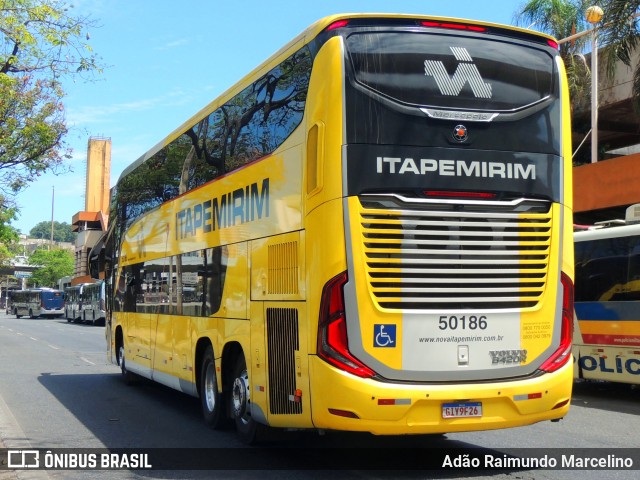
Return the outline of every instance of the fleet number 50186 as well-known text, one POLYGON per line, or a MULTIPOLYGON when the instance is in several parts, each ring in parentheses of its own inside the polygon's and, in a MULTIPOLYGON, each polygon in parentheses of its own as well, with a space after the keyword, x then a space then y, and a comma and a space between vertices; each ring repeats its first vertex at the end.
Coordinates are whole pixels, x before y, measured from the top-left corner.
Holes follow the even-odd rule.
POLYGON ((460 316, 452 315, 440 315, 438 323, 439 330, 484 330, 488 327, 487 321, 487 317, 483 315, 478 316, 474 315, 464 315, 460 316))

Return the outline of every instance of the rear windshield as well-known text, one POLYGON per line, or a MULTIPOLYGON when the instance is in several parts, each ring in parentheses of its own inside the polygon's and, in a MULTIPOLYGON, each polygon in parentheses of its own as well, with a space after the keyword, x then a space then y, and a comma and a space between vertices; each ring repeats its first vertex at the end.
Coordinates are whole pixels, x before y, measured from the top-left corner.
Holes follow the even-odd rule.
POLYGON ((348 35, 346 43, 356 80, 360 84, 398 102, 415 106, 457 108, 468 110, 505 111, 516 109, 536 102, 552 94, 554 62, 551 55, 540 48, 525 46, 487 38, 480 41, 466 37, 428 33, 410 32, 365 32, 348 35))

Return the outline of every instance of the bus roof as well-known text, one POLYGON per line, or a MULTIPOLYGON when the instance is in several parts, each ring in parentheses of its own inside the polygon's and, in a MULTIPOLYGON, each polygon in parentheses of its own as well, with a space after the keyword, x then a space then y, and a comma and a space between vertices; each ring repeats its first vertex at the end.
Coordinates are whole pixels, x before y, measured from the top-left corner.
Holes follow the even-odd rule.
POLYGON ((388 19, 418 21, 431 21, 443 24, 444 28, 449 24, 459 25, 467 24, 497 29, 503 34, 511 32, 521 37, 525 35, 534 38, 538 38, 556 41, 553 37, 540 32, 509 25, 460 18, 407 14, 371 13, 347 13, 328 16, 318 20, 238 81, 178 127, 165 138, 124 169, 119 178, 118 182, 137 167, 170 143, 250 84, 271 68, 273 64, 279 62, 304 45, 312 41, 319 34, 335 22, 352 19, 357 20, 370 19, 379 20, 388 19))

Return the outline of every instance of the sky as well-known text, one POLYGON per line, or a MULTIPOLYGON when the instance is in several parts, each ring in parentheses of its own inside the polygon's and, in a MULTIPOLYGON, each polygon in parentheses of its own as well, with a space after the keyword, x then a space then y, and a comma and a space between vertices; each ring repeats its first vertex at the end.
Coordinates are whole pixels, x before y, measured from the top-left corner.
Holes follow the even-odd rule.
POLYGON ((125 168, 319 18, 336 13, 387 12, 456 17, 511 24, 523 0, 327 0, 72 0, 77 16, 91 16, 99 26, 88 31, 92 48, 101 58, 106 69, 92 82, 65 81, 66 98, 64 102, 69 133, 66 141, 73 150, 72 158, 68 163, 71 172, 60 175, 47 174, 39 178, 15 198, 21 213, 11 224, 25 234, 42 221, 57 221, 71 224, 73 215, 84 210, 87 145, 90 137, 110 138, 112 150, 110 186, 114 185, 125 168))

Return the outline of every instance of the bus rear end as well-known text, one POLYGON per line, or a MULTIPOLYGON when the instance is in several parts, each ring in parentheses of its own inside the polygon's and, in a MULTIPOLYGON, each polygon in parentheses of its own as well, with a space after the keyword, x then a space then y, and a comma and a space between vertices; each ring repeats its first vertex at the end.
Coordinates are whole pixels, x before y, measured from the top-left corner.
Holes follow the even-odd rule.
POLYGON ((307 193, 307 256, 309 272, 323 272, 309 277, 309 292, 322 292, 321 298, 309 298, 309 316, 318 316, 316 354, 310 361, 313 423, 316 427, 368 431, 378 434, 432 433, 509 427, 562 418, 568 411, 572 386, 571 333, 573 314, 573 283, 571 163, 567 83, 555 41, 547 37, 518 29, 446 19, 362 17, 338 17, 318 36, 308 104, 307 193))
POLYGON ((62 291, 53 289, 42 289, 40 295, 40 315, 48 317, 63 316, 64 314, 64 296, 62 291))

